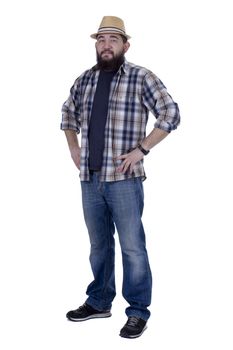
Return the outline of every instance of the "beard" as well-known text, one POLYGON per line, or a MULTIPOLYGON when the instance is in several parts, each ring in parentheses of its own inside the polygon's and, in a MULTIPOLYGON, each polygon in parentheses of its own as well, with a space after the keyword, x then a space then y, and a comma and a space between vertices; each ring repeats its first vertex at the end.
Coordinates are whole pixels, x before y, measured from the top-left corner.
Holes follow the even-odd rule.
POLYGON ((98 69, 103 70, 111 71, 115 71, 119 69, 122 64, 123 64, 125 59, 123 51, 117 55, 114 55, 113 51, 109 50, 104 50, 106 51, 103 51, 99 54, 96 50, 97 58, 97 65, 98 69), (102 54, 106 52, 108 52, 112 54, 112 58, 110 59, 106 59, 102 58, 102 54))

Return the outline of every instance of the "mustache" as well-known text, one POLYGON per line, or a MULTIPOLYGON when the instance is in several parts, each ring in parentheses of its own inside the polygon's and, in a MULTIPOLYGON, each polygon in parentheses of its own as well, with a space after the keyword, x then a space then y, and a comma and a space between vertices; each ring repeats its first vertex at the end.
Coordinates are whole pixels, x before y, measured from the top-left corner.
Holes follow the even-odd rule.
POLYGON ((109 53, 114 54, 114 52, 108 49, 101 51, 100 55, 101 53, 101 55, 105 53, 109 53))

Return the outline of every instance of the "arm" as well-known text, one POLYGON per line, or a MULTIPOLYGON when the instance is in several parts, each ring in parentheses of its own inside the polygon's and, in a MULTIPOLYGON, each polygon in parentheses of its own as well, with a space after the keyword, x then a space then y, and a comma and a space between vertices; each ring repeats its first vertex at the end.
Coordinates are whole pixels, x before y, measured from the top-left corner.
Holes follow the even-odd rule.
POLYGON ((75 130, 70 130, 66 129, 68 130, 64 130, 68 144, 71 156, 77 168, 80 170, 80 160, 81 148, 80 148, 77 134, 75 130))
MULTIPOLYGON (((150 134, 143 140, 141 142, 142 147, 146 150, 150 150, 152 148, 165 138, 171 131, 176 129, 179 124, 180 120, 179 110, 178 106, 167 92, 166 88, 163 84, 153 73, 150 73, 145 76, 143 84, 143 89, 142 98, 143 104, 149 111, 153 113, 156 118, 156 122, 154 128, 150 134)), ((118 171, 125 173, 129 169, 131 174, 136 163, 143 159, 144 154, 136 147, 132 152, 122 155, 116 159, 122 159, 122 164, 118 167, 118 171)))
POLYGON ((76 96, 78 96, 78 78, 75 83, 70 90, 70 94, 68 98, 65 102, 62 107, 62 116, 61 129, 64 130, 68 144, 71 156, 77 168, 80 170, 80 156, 81 150, 79 145, 77 133, 79 133, 81 125, 80 125, 78 104, 76 96))
MULTIPOLYGON (((134 149, 134 150, 127 154, 122 155, 116 158, 120 160, 123 160, 122 163, 118 168, 118 172, 120 172, 125 173, 128 169, 129 167, 130 171, 130 175, 131 174, 136 163, 140 161, 144 156, 144 154, 137 148, 134 149)), ((154 128, 151 132, 141 143, 142 147, 146 150, 150 150, 152 148, 165 138, 169 133, 163 130, 158 128, 154 128)))
POLYGON ((167 136, 170 134, 168 132, 158 128, 154 128, 151 132, 141 143, 142 147, 146 149, 146 150, 150 150, 152 148, 160 142, 167 136))

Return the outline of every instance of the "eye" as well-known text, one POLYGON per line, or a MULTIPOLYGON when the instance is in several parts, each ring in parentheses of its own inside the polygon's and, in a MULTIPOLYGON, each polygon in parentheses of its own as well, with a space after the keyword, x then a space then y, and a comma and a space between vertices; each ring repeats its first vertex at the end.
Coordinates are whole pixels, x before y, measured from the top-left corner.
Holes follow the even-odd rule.
POLYGON ((104 42, 104 38, 98 38, 97 40, 98 44, 100 41, 100 43, 104 42))

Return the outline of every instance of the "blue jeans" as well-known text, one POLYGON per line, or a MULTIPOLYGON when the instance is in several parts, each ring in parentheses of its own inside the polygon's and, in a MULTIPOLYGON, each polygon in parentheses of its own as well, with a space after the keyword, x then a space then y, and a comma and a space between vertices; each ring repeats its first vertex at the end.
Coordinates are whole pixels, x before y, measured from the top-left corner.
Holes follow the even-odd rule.
POLYGON ((151 316, 148 307, 151 302, 152 279, 145 242, 145 235, 141 219, 144 204, 143 199, 143 187, 141 178, 133 178, 125 180, 113 182, 100 182, 96 172, 91 177, 90 181, 81 181, 84 216, 89 235, 91 246, 90 261, 94 279, 89 285, 87 289, 88 298, 85 302, 99 311, 111 309, 112 302, 116 294, 115 285, 115 242, 114 238, 115 226, 118 232, 122 255, 123 267, 123 281, 122 292, 123 296, 129 305, 126 310, 126 316, 136 316, 146 320, 151 316))

